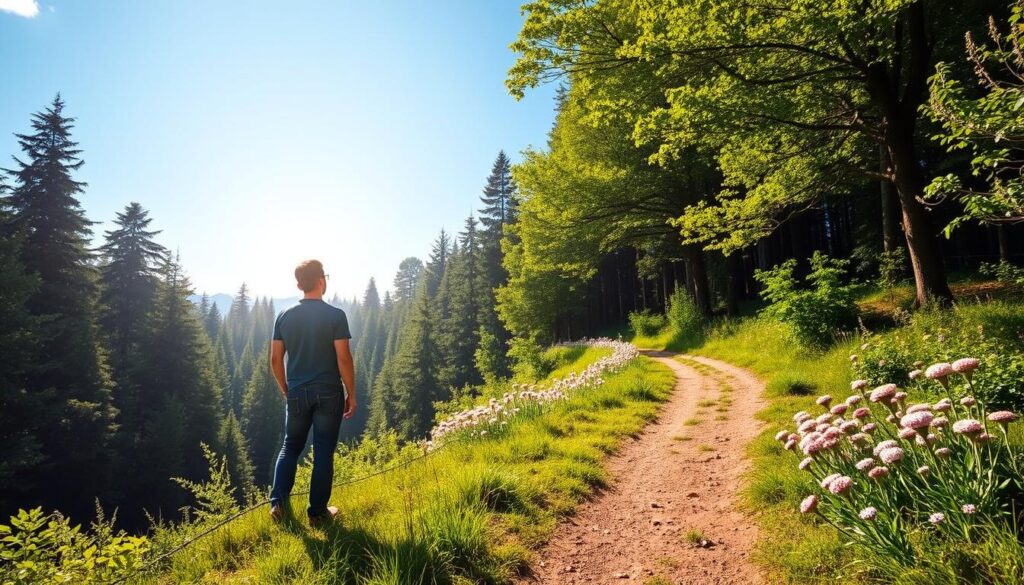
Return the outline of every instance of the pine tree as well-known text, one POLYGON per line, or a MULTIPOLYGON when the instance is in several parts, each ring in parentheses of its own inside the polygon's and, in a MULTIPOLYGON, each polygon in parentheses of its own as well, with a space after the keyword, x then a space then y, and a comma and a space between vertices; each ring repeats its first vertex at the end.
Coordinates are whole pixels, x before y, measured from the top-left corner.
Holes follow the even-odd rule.
POLYGON ((92 231, 77 198, 86 186, 71 176, 83 165, 77 145, 71 138, 73 119, 63 115, 64 104, 59 94, 48 108, 32 117, 32 133, 16 135, 25 160, 15 157, 16 169, 6 171, 13 180, 13 190, 5 203, 11 211, 8 234, 21 238, 20 261, 26 273, 38 279, 39 286, 23 305, 37 318, 35 351, 23 390, 34 397, 48 396, 45 407, 35 413, 37 424, 47 432, 39 434, 40 452, 45 461, 19 480, 39 483, 32 502, 56 506, 73 515, 88 514, 93 507, 93 494, 100 493, 108 467, 108 445, 114 426, 115 410, 111 405, 111 385, 98 341, 96 271, 89 247, 92 231))
POLYGON ((207 293, 203 292, 201 296, 200 302, 198 308, 198 313, 200 321, 204 323, 208 315, 210 308, 210 299, 207 293))
POLYGON ((211 302, 208 310, 203 319, 204 328, 208 335, 208 336, 212 343, 217 341, 218 334, 222 326, 222 317, 219 308, 215 302, 211 302))
POLYGON ((400 303, 408 303, 412 301, 423 269, 423 265, 422 261, 415 257, 408 257, 401 261, 393 283, 395 290, 394 301, 400 303))
POLYGON ((254 475, 257 486, 267 485, 271 482, 274 465, 283 439, 284 399, 276 383, 271 375, 267 353, 262 353, 256 362, 253 374, 246 388, 242 412, 242 428, 248 444, 250 456, 254 466, 254 475))
POLYGON ((448 297, 448 318, 442 321, 442 336, 441 345, 445 357, 446 375, 445 383, 459 388, 467 384, 478 384, 483 381, 475 367, 475 353, 479 343, 481 299, 486 286, 480 267, 480 247, 476 222, 473 217, 469 217, 459 238, 459 253, 452 258, 448 297))
POLYGON ((424 270, 426 277, 428 295, 433 298, 436 294, 444 275, 447 265, 451 242, 450 238, 443 228, 434 243, 427 263, 424 270))
POLYGON ((251 344, 247 344, 239 359, 232 375, 229 390, 228 403, 226 407, 227 410, 236 414, 236 416, 241 416, 242 408, 242 401, 246 386, 251 378, 255 367, 256 355, 251 344))
POLYGON ((516 187, 511 174, 511 163, 503 150, 498 153, 480 200, 484 206, 480 211, 480 222, 483 227, 483 231, 492 234, 492 238, 499 239, 505 225, 514 222, 517 211, 515 197, 516 187))
POLYGON ((399 349, 394 359, 391 384, 393 389, 396 418, 392 423, 399 436, 406 439, 420 438, 431 428, 434 416, 434 402, 447 398, 438 380, 438 368, 440 357, 436 337, 436 325, 430 299, 424 286, 420 286, 400 343, 399 349))
POLYGON ((371 277, 364 293, 362 305, 366 310, 373 310, 381 308, 381 300, 375 283, 375 279, 371 277))
POLYGON ((233 355, 236 359, 240 358, 250 338, 252 324, 251 319, 250 294, 246 283, 242 283, 232 302, 225 322, 229 325, 233 342, 233 355))
POLYGON ((144 429, 137 441, 138 447, 133 459, 140 466, 138 499, 149 508, 175 501, 173 495, 178 488, 169 481, 170 476, 197 480, 207 471, 200 444, 205 443, 219 450, 218 433, 223 412, 218 399, 208 340, 188 298, 192 294, 190 282, 183 272, 176 258, 165 259, 146 332, 140 343, 138 370, 131 375, 141 383, 137 402, 126 415, 142 422, 137 427, 144 429), (152 449, 156 449, 168 460, 151 465, 152 449), (162 437, 169 444, 154 447, 154 436, 162 437), (161 418, 174 415, 171 425, 161 418))
POLYGON ((218 439, 221 449, 220 453, 226 458, 226 465, 237 500, 241 502, 246 494, 252 491, 254 484, 254 468, 249 458, 249 450, 237 419, 234 414, 229 412, 221 424, 218 439))
MULTIPOLYGON (((103 262, 100 273, 101 291, 101 324, 108 337, 110 345, 111 366, 119 383, 125 383, 125 370, 132 356, 141 331, 140 322, 151 305, 156 287, 158 264, 168 251, 152 239, 161 232, 148 229, 151 219, 139 203, 132 202, 113 221, 118 228, 105 232, 106 243, 99 248, 103 262)), ((115 405, 121 407, 119 396, 115 393, 115 405)))
POLYGON ((484 205, 480 212, 480 221, 484 228, 480 234, 482 271, 485 282, 480 292, 479 335, 481 340, 486 340, 487 347, 478 356, 476 369, 490 377, 508 376, 509 368, 505 357, 511 335, 497 317, 494 290, 507 283, 508 274, 504 266, 504 258, 502 250, 502 239, 513 236, 507 228, 516 221, 517 214, 516 195, 517 187, 511 175, 511 164, 504 152, 500 151, 494 163, 481 199, 484 205))

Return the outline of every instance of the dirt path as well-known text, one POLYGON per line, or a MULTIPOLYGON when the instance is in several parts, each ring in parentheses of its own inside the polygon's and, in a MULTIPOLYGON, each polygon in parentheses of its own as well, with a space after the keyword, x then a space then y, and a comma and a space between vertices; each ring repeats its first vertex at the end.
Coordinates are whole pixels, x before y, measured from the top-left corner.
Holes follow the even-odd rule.
POLYGON ((682 356, 680 362, 670 352, 643 352, 672 369, 678 378, 674 393, 659 415, 636 439, 629 442, 607 464, 612 479, 609 488, 578 508, 577 514, 563 522, 532 565, 533 574, 521 583, 567 584, 586 583, 640 583, 644 585, 762 583, 749 557, 758 532, 752 519, 738 510, 736 499, 742 473, 747 469, 743 448, 761 429, 753 415, 761 408, 761 383, 743 369, 705 358, 682 356))

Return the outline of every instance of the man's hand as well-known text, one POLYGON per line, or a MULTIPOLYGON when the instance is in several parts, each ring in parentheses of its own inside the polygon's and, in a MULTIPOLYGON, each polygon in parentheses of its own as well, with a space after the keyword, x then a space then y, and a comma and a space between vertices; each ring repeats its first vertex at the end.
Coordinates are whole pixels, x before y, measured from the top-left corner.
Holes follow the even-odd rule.
POLYGON ((343 415, 344 419, 348 419, 352 417, 355 412, 357 406, 355 394, 354 392, 346 394, 346 397, 344 414, 343 415))
POLYGON ((271 370, 282 394, 287 400, 287 382, 284 362, 285 350, 284 342, 281 340, 272 340, 270 351, 271 353, 270 358, 271 370))

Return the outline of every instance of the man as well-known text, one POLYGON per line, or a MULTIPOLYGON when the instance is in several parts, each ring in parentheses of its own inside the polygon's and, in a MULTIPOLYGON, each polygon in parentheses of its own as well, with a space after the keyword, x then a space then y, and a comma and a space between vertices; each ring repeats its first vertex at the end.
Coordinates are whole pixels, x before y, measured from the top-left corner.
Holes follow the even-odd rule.
POLYGON ((333 476, 333 457, 342 420, 352 417, 356 407, 354 367, 349 345, 350 333, 345 312, 323 301, 328 278, 318 260, 307 260, 297 266, 294 272, 298 287, 305 294, 299 304, 282 312, 275 322, 271 347, 271 366, 273 374, 287 401, 285 439, 276 464, 271 495, 271 516, 275 522, 280 520, 293 487, 297 464, 311 427, 313 431, 313 467, 310 485, 308 516, 312 525, 333 519, 338 513, 337 507, 327 506, 331 491, 333 476), (287 353, 287 373, 284 365, 287 353))

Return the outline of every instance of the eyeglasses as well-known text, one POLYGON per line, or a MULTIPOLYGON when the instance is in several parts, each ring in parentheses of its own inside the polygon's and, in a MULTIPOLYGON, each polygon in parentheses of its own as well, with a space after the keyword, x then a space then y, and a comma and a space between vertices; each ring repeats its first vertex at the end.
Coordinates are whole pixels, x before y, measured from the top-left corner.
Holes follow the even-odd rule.
POLYGON ((324 274, 323 277, 325 280, 329 280, 330 276, 329 274, 324 274))

